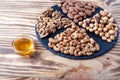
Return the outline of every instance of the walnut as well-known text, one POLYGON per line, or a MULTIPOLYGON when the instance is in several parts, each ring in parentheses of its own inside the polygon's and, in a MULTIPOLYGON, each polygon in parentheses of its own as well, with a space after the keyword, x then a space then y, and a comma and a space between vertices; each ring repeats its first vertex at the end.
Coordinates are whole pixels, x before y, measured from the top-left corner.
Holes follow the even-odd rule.
POLYGON ((53 9, 51 8, 47 8, 47 10, 46 10, 42 13, 40 15, 38 21, 36 25, 37 31, 38 31, 41 38, 43 38, 47 36, 52 33, 56 32, 57 29, 66 28, 70 26, 71 26, 72 22, 72 21, 67 18, 62 18, 62 14, 61 13, 57 11, 53 11, 53 9))

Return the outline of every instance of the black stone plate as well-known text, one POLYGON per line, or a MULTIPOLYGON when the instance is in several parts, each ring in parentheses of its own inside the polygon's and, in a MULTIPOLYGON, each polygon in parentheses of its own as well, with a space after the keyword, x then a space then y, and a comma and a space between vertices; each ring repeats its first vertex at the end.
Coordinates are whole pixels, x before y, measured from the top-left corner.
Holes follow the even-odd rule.
MULTIPOLYGON (((90 56, 80 56, 78 57, 71 55, 64 54, 60 52, 58 52, 54 50, 48 46, 48 40, 51 36, 52 38, 59 33, 63 32, 65 29, 61 29, 56 31, 54 34, 50 34, 50 35, 44 38, 40 38, 39 34, 36 29, 36 26, 35 29, 36 35, 41 44, 47 49, 53 53, 62 57, 69 58, 69 59, 82 60, 94 58, 102 55, 106 53, 113 48, 115 44, 116 44, 118 39, 119 33, 118 33, 116 38, 115 39, 115 40, 110 43, 101 39, 100 36, 96 36, 95 34, 88 31, 87 30, 87 34, 95 40, 100 46, 100 50, 98 52, 94 52, 94 54, 90 56)), ((61 8, 60 8, 56 5, 51 7, 53 8, 53 9, 58 11, 64 15, 64 17, 67 17, 67 15, 62 12, 61 8)), ((98 7, 96 11, 91 17, 93 16, 101 10, 104 10, 102 8, 98 7)))

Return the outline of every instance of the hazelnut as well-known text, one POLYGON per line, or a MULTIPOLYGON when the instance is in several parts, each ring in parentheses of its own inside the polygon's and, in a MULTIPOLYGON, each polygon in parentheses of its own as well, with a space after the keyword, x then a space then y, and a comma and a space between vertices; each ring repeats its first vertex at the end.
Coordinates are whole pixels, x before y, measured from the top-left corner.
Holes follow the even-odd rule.
POLYGON ((107 40, 107 39, 104 35, 102 38, 103 40, 107 40))
POLYGON ((87 30, 91 29, 89 28, 91 27, 86 27, 87 30))
POLYGON ((91 32, 95 31, 91 28, 89 28, 89 31, 91 32))
POLYGON ((104 36, 104 32, 100 32, 99 34, 102 38, 104 36))
POLYGON ((107 29, 111 29, 111 26, 109 25, 106 26, 107 29))
POLYGON ((114 22, 114 20, 112 16, 109 20, 109 22, 114 22))
POLYGON ((105 15, 106 17, 108 13, 107 12, 102 10, 101 12, 100 10, 100 15, 104 17, 105 15))
POLYGON ((112 14, 110 13, 109 12, 107 16, 110 18, 112 17, 112 14))
POLYGON ((94 29, 93 30, 95 31, 99 28, 96 26, 92 28, 94 29))
POLYGON ((103 28, 104 33, 105 32, 109 30, 107 28, 103 28))
POLYGON ((89 24, 90 20, 88 17, 86 20, 89 24))
POLYGON ((113 30, 109 30, 109 34, 114 34, 116 32, 113 30))
POLYGON ((86 28, 86 24, 84 22, 82 25, 83 28, 86 28))
POLYGON ((79 22, 79 25, 82 26, 83 22, 81 22, 83 21, 79 22))
POLYGON ((116 30, 114 31, 118 31, 118 27, 113 28, 116 30))
POLYGON ((89 26, 92 28, 95 26, 91 23, 89 26))
POLYGON ((109 38, 111 36, 109 35, 111 34, 107 33, 106 32, 105 37, 109 38))
POLYGON ((98 26, 98 23, 94 23, 95 26, 98 26))
POLYGON ((113 36, 112 34, 110 37, 111 40, 114 40, 115 38, 114 34, 113 36))
POLYGON ((95 31, 95 34, 98 35, 100 33, 97 31, 95 31))
POLYGON ((98 31, 101 32, 102 32, 103 29, 102 28, 98 28, 98 31))
POLYGON ((112 40, 111 39, 107 39, 107 42, 112 42, 112 40))

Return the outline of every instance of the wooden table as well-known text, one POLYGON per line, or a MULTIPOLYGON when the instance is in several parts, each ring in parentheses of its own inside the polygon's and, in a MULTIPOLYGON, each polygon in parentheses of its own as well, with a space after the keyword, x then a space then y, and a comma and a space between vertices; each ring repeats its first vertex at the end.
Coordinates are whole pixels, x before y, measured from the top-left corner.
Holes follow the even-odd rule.
MULTIPOLYGON (((114 48, 111 50, 106 54, 97 58, 86 60, 74 60, 63 58, 53 54, 49 51, 44 48, 39 42, 35 36, 35 33, 34 28, 36 20, 39 14, 47 7, 58 3, 60 1, 54 0, 5 0, 0 0, 0 80, 65 80, 66 78, 70 78, 67 80, 76 80, 76 78, 80 78, 77 80, 120 80, 120 37, 114 48), (16 54, 13 50, 11 43, 16 36, 23 35, 24 34, 29 34, 34 36, 35 45, 36 51, 36 55, 32 58, 22 57, 16 54)), ((119 28, 120 26, 120 0, 92 0, 90 1, 94 1, 100 6, 112 13, 117 21, 119 28)))

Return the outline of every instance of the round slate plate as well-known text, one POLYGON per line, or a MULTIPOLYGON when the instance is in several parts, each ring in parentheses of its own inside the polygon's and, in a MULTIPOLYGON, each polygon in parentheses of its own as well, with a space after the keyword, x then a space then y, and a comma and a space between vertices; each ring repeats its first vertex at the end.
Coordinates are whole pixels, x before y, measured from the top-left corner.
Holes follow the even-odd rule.
MULTIPOLYGON (((94 54, 90 56, 80 56, 78 57, 71 55, 64 54, 60 52, 58 52, 49 47, 48 46, 48 40, 51 36, 52 38, 59 33, 63 32, 65 29, 61 29, 56 31, 54 34, 50 34, 50 35, 44 38, 40 38, 39 34, 36 29, 36 26, 35 29, 36 35, 41 44, 46 48, 53 53, 62 57, 68 58, 71 59, 79 60, 88 59, 94 58, 100 56, 104 54, 113 48, 116 43, 117 43, 119 33, 118 35, 117 33, 117 36, 114 41, 113 41, 110 43, 106 42, 108 41, 103 41, 100 37, 95 35, 95 34, 88 31, 87 30, 87 34, 95 40, 100 46, 100 50, 98 52, 94 52, 94 54)), ((56 5, 52 7, 53 9, 58 11, 62 13, 64 16, 65 17, 67 17, 67 15, 62 12, 61 8, 60 8, 56 5)), ((93 16, 101 10, 104 10, 102 8, 98 7, 96 11, 91 17, 93 16)))

